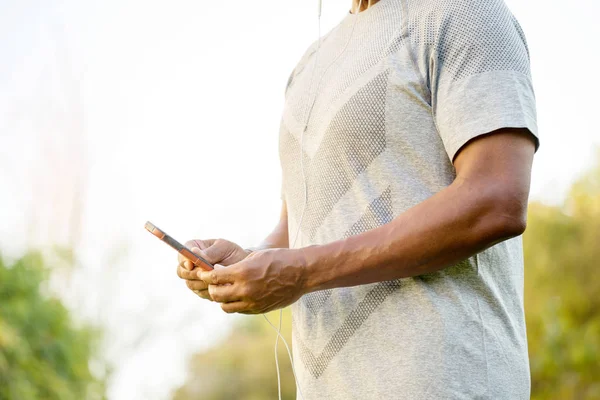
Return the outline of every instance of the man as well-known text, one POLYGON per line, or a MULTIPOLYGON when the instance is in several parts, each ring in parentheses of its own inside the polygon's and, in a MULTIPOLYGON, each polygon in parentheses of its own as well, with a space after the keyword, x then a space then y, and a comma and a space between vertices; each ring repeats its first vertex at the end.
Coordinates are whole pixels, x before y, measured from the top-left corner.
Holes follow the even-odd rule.
POLYGON ((525 228, 532 159, 538 144, 534 95, 531 82, 528 51, 522 31, 502 0, 389 0, 354 2, 352 10, 321 42, 315 67, 316 44, 310 47, 290 77, 280 135, 280 150, 283 178, 281 220, 259 249, 252 252, 226 240, 188 241, 210 261, 227 267, 208 272, 190 271, 189 263, 180 264, 178 273, 200 296, 220 303, 223 311, 254 314, 293 305, 294 354, 299 386, 305 399, 529 399, 530 383, 523 305, 523 268, 521 236, 525 228))

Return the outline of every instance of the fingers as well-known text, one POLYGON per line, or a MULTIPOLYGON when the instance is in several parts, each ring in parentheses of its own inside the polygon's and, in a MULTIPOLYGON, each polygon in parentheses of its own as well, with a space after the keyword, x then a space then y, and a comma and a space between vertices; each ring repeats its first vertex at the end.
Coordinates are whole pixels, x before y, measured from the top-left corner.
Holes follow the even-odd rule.
POLYGON ((249 313, 245 311, 249 308, 247 303, 242 301, 237 301, 239 302, 225 303, 221 304, 221 307, 224 312, 229 313, 239 313, 237 312, 245 313, 249 313))
POLYGON ((205 299, 212 300, 208 291, 208 284, 207 284, 199 279, 196 271, 189 271, 179 265, 177 273, 180 278, 185 280, 186 286, 200 297, 205 299))
POLYGON ((188 288, 194 291, 199 290, 208 290, 208 285, 204 282, 200 280, 185 280, 186 284, 188 288))
MULTIPOLYGON (((184 263, 183 261, 184 268, 185 268, 191 271, 192 270, 196 267, 195 266, 191 261, 186 258, 185 259, 184 263)), ((202 257, 204 256, 203 252, 198 247, 194 247, 190 249, 192 252, 202 257)))
MULTIPOLYGON (((207 258, 203 251, 211 246, 215 243, 216 239, 203 240, 195 239, 186 242, 185 247, 189 248, 193 252, 199 255, 204 258, 207 258)), ((194 266, 191 261, 190 261, 182 255, 180 253, 178 256, 178 263, 188 270, 193 270, 194 266)))
POLYGON ((235 272, 233 267, 226 268, 216 268, 212 271, 208 271, 198 270, 197 274, 200 279, 210 285, 223 285, 229 283, 234 283, 234 272, 235 272))
POLYGON ((213 245, 215 241, 215 239, 211 239, 205 240, 194 239, 187 242, 186 242, 185 246, 191 249, 194 247, 198 247, 200 250, 204 250, 213 245))
POLYGON ((177 268, 177 274, 181 279, 197 281, 200 280, 197 273, 197 270, 189 270, 180 265, 177 268))
POLYGON ((177 270, 177 274, 180 278, 185 280, 187 287, 200 297, 207 300, 213 301, 208 290, 208 284, 200 280, 198 276, 197 271, 191 271, 179 265, 177 270))
POLYGON ((200 297, 206 300, 213 301, 213 300, 210 296, 210 295, 207 288, 206 290, 194 290, 192 291, 200 297))
POLYGON ((241 301, 243 296, 239 287, 235 285, 220 285, 222 286, 209 285, 208 290, 210 295, 213 300, 220 303, 225 303, 236 302, 241 301))
MULTIPOLYGON (((209 240, 193 240, 186 242, 186 246, 195 253, 213 265, 218 265, 228 266, 236 263, 244 259, 248 256, 249 253, 236 244, 227 240, 221 239, 211 239, 209 240)), ((193 270, 193 264, 186 259, 185 257, 180 255, 179 258, 179 263, 182 263, 183 267, 189 270, 193 270)))
POLYGON ((211 246, 203 250, 203 254, 205 255, 205 259, 214 265, 219 264, 224 266, 228 266, 240 260, 235 255, 236 251, 240 247, 229 241, 222 239, 218 239, 213 242, 211 246))

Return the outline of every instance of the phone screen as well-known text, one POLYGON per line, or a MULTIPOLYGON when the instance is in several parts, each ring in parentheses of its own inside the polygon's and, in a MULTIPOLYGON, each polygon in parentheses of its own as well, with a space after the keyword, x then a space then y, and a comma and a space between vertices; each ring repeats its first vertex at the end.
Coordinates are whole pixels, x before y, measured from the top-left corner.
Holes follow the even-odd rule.
POLYGON ((163 231, 150 222, 146 222, 145 229, 147 230, 162 241, 167 244, 190 261, 197 267, 201 268, 208 271, 215 269, 213 265, 201 257, 194 253, 189 249, 185 246, 181 244, 163 231))

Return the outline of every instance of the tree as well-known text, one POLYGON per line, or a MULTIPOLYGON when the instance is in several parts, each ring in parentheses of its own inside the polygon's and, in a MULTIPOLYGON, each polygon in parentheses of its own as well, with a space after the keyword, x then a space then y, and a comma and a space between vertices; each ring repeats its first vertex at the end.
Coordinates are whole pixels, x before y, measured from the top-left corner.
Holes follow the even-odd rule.
POLYGON ((45 284, 48 277, 48 271, 39 255, 29 254, 8 266, 0 257, 0 400, 29 400, 37 399, 60 400, 103 399, 105 390, 104 382, 94 377, 90 369, 99 336, 97 331, 88 326, 78 326, 68 311, 60 301, 45 294, 45 284))

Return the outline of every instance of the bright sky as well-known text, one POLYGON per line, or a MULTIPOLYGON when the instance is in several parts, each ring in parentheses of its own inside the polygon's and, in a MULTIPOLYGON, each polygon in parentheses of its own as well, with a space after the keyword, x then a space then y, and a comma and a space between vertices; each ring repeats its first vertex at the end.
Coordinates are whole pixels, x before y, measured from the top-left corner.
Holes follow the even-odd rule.
MULTIPOLYGON (((82 1, 1 1, 0 10, 0 247, 5 255, 18 256, 26 247, 67 242, 73 226, 82 226, 76 242, 82 266, 65 287, 64 297, 85 317, 108 326, 107 356, 119 363, 109 389, 110 399, 164 399, 184 380, 186 357, 225 333, 232 318, 194 297, 175 276, 175 254, 142 229, 148 219, 183 241, 192 238, 224 237, 246 246, 256 245, 273 227, 279 211, 278 129, 286 80, 307 46, 317 37, 317 0, 260 2, 236 0, 151 2, 138 0, 82 1), (80 199, 83 219, 78 223, 68 219, 80 199)), ((599 65, 600 5, 596 0, 530 0, 506 0, 527 34, 531 54, 542 146, 535 160, 531 197, 554 203, 561 201, 573 179, 590 164, 600 141, 600 130, 596 124, 600 81, 592 78, 595 66, 599 65)), ((348 10, 352 0, 324 0, 323 33, 332 28, 348 10)))

